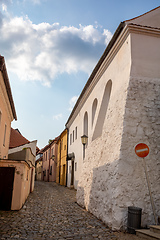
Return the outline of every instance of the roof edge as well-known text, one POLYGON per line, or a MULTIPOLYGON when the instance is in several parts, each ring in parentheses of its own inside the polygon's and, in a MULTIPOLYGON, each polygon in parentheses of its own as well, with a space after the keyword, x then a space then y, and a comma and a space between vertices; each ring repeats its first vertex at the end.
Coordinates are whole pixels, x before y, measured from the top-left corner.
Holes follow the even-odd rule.
POLYGON ((93 70, 90 76, 81 93, 71 113, 65 125, 67 128, 67 125, 72 117, 74 113, 75 112, 77 107, 86 91, 86 90, 91 83, 100 67, 108 54, 116 41, 118 37, 124 28, 126 24, 124 23, 126 22, 121 22, 115 32, 112 38, 106 48, 104 52, 99 60, 97 64, 93 70))
POLYGON ((151 11, 148 11, 138 16, 124 21, 126 23, 130 22, 131 21, 139 18, 157 9, 160 8, 160 6, 159 6, 155 8, 150 10, 151 11))
POLYGON ((6 89, 8 97, 10 104, 14 119, 17 120, 17 117, 15 108, 13 99, 10 85, 8 76, 5 62, 4 57, 0 55, 0 70, 2 73, 6 89))

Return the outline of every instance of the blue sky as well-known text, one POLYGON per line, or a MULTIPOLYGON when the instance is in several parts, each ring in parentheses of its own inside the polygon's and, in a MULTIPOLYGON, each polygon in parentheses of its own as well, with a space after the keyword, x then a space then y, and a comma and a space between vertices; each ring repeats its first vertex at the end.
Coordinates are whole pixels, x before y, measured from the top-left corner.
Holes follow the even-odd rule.
POLYGON ((12 122, 12 128, 18 128, 25 137, 29 140, 38 140, 38 146, 41 148, 47 144, 49 139, 53 139, 59 135, 64 129, 70 113, 88 78, 107 45, 120 22, 140 15, 160 5, 160 0, 147 0, 121 1, 115 0, 111 1, 105 0, 0 0, 0 54, 5 57, 6 64, 11 86, 17 114, 18 120, 12 122))

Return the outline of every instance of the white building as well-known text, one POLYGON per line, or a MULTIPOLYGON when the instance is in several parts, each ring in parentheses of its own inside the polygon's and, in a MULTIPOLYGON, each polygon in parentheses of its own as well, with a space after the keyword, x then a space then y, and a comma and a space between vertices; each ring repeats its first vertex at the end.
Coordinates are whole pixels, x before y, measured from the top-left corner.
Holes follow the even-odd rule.
POLYGON ((142 161, 135 153, 135 147, 137 143, 144 142, 150 147, 150 154, 145 158, 155 210, 156 220, 160 212, 160 125, 160 17, 160 7, 151 11, 136 18, 121 23, 117 29, 110 42, 87 82, 65 126, 69 129, 69 138, 68 153, 76 156, 68 161, 68 186, 71 186, 71 176, 73 166, 74 168, 74 187, 77 188, 77 202, 114 229, 126 228, 127 222, 128 206, 134 206, 142 208, 142 226, 154 224, 155 220, 153 212, 144 169, 142 161), (83 160, 83 148, 80 137, 84 134, 88 135, 88 143, 85 150, 85 157, 83 160))

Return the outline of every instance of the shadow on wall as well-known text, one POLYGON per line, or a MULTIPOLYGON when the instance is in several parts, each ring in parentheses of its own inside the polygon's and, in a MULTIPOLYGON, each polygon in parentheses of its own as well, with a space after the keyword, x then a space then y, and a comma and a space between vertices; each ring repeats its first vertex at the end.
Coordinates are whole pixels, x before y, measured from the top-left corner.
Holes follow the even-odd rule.
POLYGON ((128 206, 133 206, 142 208, 142 220, 143 226, 146 226, 147 224, 154 223, 154 218, 150 202, 150 199, 146 182, 143 166, 141 161, 137 160, 135 156, 135 161, 130 159, 125 163, 126 167, 124 167, 124 162, 120 160, 116 160, 113 162, 93 169, 92 176, 88 176, 88 172, 86 170, 84 173, 83 181, 81 180, 77 190, 77 203, 85 208, 99 219, 103 221, 106 225, 110 227, 114 230, 125 230, 127 227, 128 210, 128 206))

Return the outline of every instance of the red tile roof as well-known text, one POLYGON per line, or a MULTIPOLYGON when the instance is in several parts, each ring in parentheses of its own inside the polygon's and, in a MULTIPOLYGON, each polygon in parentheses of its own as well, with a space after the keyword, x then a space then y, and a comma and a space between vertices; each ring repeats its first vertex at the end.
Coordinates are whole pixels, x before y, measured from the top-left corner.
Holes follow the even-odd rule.
POLYGON ((29 141, 24 137, 22 135, 19 131, 20 130, 16 129, 11 128, 10 141, 9 147, 10 149, 13 148, 24 145, 25 144, 30 143, 30 141, 29 141))

